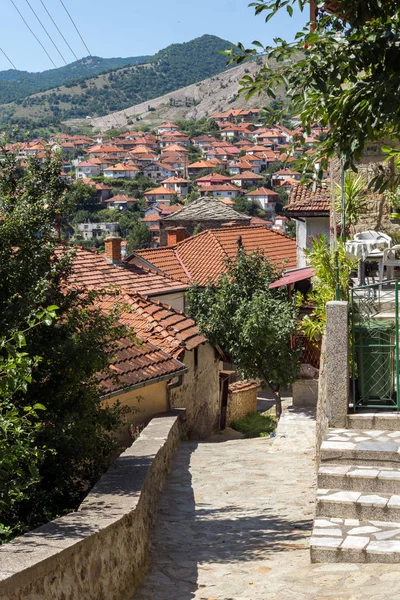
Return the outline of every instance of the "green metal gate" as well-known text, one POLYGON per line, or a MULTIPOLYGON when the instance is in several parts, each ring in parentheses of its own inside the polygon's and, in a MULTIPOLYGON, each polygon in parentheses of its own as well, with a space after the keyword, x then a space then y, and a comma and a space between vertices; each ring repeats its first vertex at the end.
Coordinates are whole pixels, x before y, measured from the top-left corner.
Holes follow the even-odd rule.
POLYGON ((392 281, 381 284, 376 284, 354 288, 351 292, 351 331, 352 363, 351 367, 353 410, 365 407, 374 408, 400 408, 399 361, 399 281, 392 281))

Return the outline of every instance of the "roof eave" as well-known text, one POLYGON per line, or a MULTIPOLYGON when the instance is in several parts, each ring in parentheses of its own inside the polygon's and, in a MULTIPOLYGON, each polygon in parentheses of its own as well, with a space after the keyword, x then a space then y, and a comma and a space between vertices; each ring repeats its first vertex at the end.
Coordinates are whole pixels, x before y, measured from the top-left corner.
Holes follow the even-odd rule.
POLYGON ((294 219, 302 217, 329 217, 330 215, 330 211, 312 211, 294 210, 288 211, 290 210, 286 211, 282 211, 283 215, 281 216, 286 216, 294 219))
POLYGON ((166 374, 135 384, 125 387, 100 397, 101 400, 105 400, 124 394, 128 393, 137 389, 140 389, 156 383, 171 379, 184 374, 188 372, 188 367, 183 364, 178 359, 174 358, 174 360, 182 365, 180 369, 171 373, 166 374))

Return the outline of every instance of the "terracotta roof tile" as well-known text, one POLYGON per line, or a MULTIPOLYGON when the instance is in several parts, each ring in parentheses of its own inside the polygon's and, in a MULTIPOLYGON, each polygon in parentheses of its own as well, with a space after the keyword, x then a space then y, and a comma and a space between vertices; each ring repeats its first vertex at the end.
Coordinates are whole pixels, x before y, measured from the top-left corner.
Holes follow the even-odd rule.
POLYGON ((315 190, 307 186, 296 183, 291 190, 288 205, 284 207, 284 213, 288 216, 305 216, 317 213, 322 216, 328 216, 330 211, 330 196, 328 188, 318 188, 315 190))
POLYGON ((176 310, 165 304, 148 299, 138 294, 123 294, 117 298, 113 297, 106 298, 102 303, 104 310, 111 310, 116 304, 122 306, 121 323, 128 327, 132 328, 136 336, 141 340, 153 344, 175 358, 179 358, 186 350, 191 350, 207 341, 205 337, 200 334, 195 321, 182 312, 176 310))
POLYGON ((248 379, 248 380, 239 381, 231 383, 229 386, 229 391, 230 393, 234 393, 248 391, 252 389, 256 389, 256 390, 260 389, 260 383, 257 381, 252 379, 248 379))
POLYGON ((186 284, 181 281, 177 283, 178 278, 171 279, 163 274, 154 272, 154 270, 147 270, 124 262, 121 266, 116 266, 107 261, 103 256, 93 251, 77 248, 75 257, 73 261, 73 269, 70 278, 70 282, 90 289, 103 289, 109 286, 116 286, 130 293, 139 293, 150 297, 180 290, 186 288, 186 284))
POLYGON ((243 247, 249 252, 260 250, 264 252, 268 259, 280 267, 291 268, 296 267, 296 242, 276 231, 270 230, 263 226, 230 227, 208 230, 187 239, 171 247, 139 250, 135 254, 157 269, 172 277, 180 280, 197 282, 201 285, 206 285, 210 280, 215 281, 226 269, 226 260, 234 258, 238 250, 238 238, 241 237, 243 247))
POLYGON ((132 386, 144 383, 156 378, 168 375, 173 376, 183 370, 185 365, 167 353, 150 342, 141 342, 127 337, 118 340, 116 354, 112 361, 111 372, 98 373, 98 380, 100 384, 104 395, 113 394, 132 386))

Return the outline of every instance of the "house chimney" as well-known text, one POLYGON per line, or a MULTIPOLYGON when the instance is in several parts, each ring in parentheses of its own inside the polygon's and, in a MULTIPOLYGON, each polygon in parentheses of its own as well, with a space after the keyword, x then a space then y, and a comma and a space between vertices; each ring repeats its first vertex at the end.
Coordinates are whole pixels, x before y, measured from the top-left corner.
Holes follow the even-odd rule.
POLYGON ((113 264, 121 264, 122 260, 121 253, 121 246, 122 238, 114 236, 109 237, 105 238, 105 258, 113 264))
POLYGON ((186 232, 184 227, 172 227, 174 228, 169 228, 165 231, 167 231, 167 246, 172 246, 186 239, 186 232))

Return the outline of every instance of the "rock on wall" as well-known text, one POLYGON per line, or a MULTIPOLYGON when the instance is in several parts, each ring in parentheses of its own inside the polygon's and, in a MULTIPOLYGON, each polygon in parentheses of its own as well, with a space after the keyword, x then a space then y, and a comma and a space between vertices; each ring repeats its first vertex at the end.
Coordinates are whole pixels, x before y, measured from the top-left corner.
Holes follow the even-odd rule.
POLYGON ((173 408, 185 408, 186 412, 188 436, 194 439, 205 439, 219 428, 220 407, 219 390, 219 359, 214 348, 210 344, 205 343, 190 351, 186 351, 181 360, 189 369, 185 375, 181 386, 170 391, 171 404, 173 408))
POLYGON ((172 458, 185 432, 180 410, 153 419, 135 443, 121 455, 110 469, 97 483, 78 510, 39 528, 0 547, 0 600, 129 600, 146 572, 151 529, 156 517, 158 496, 171 466, 172 458))

